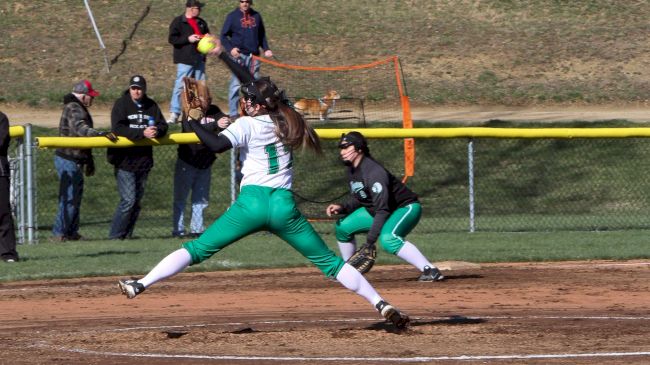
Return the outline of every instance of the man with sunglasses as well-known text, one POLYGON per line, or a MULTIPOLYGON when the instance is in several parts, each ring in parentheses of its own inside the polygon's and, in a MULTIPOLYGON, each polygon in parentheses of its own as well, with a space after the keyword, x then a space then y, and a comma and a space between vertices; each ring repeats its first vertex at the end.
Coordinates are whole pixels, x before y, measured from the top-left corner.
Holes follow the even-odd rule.
MULTIPOLYGON (((257 80, 260 74, 260 63, 252 58, 253 55, 259 56, 261 48, 264 52, 264 57, 272 57, 273 53, 268 46, 264 25, 261 14, 251 8, 253 0, 239 0, 239 7, 228 14, 221 31, 220 40, 226 52, 238 63, 243 67, 257 80)), ((240 83, 238 78, 232 74, 229 90, 229 115, 233 118, 239 117, 239 95, 240 83)))
MULTIPOLYGON (((120 202, 114 214, 108 239, 127 239, 132 238, 133 230, 141 208, 140 202, 144 194, 145 183, 149 172, 154 164, 152 146, 136 146, 125 148, 107 148, 107 161, 114 165, 120 202)), ((160 138, 166 134, 168 126, 160 109, 156 102, 147 96, 147 83, 142 75, 133 75, 130 80, 129 87, 115 103, 111 113, 111 121, 112 131, 115 135, 125 137, 132 141, 146 139, 160 138)))
POLYGON ((205 80, 205 74, 206 56, 197 51, 196 47, 201 38, 202 38, 210 33, 209 28, 205 20, 198 16, 205 4, 197 0, 187 0, 186 5, 185 12, 173 19, 170 25, 169 30, 168 42, 173 46, 173 60, 177 67, 177 72, 170 103, 170 115, 166 123, 176 123, 181 113, 181 104, 180 99, 183 82, 183 77, 193 78, 197 80, 205 80))

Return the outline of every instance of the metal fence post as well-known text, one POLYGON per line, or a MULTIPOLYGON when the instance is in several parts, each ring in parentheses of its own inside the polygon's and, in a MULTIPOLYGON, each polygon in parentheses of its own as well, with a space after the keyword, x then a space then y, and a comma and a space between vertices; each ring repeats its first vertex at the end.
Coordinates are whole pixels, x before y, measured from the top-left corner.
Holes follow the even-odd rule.
POLYGON ((33 158, 33 154, 34 142, 32 136, 31 124, 25 124, 25 148, 26 170, 26 204, 27 226, 27 242, 31 244, 35 243, 35 233, 36 229, 35 224, 35 202, 34 197, 35 189, 33 169, 34 169, 33 158))
POLYGON ((15 183, 14 186, 18 188, 17 194, 13 195, 18 198, 15 200, 17 216, 18 236, 18 243, 25 243, 25 237, 26 204, 25 199, 26 195, 25 186, 25 165, 25 156, 26 142, 24 134, 23 137, 19 140, 17 148, 17 161, 18 167, 16 170, 15 178, 13 179, 15 183))
POLYGON ((470 138, 468 141, 468 176, 469 212, 469 230, 471 233, 475 232, 475 202, 474 179, 474 158, 473 139, 470 138))

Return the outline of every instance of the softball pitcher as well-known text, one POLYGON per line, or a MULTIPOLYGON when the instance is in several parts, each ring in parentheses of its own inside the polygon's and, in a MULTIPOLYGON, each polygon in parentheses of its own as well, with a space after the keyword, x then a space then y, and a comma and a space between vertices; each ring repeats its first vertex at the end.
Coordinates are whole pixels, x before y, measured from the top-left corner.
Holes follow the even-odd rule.
POLYGON ((351 191, 351 196, 346 203, 328 205, 326 215, 346 214, 334 224, 336 236, 342 257, 363 273, 369 271, 374 263, 375 245, 378 239, 384 250, 401 258, 421 271, 419 281, 440 281, 445 279, 441 272, 415 246, 404 238, 417 225, 421 216, 421 206, 416 195, 379 163, 371 157, 366 138, 361 133, 355 131, 342 135, 339 144, 341 161, 347 166, 347 174, 351 191), (367 242, 358 252, 364 254, 355 254, 356 247, 355 234, 367 232, 367 242), (369 251, 371 258, 363 257, 369 251))
MULTIPOLYGON (((287 105, 280 90, 267 78, 256 80, 244 79, 240 91, 245 102, 244 110, 247 115, 240 118, 217 136, 204 129, 196 120, 190 120, 190 124, 201 141, 214 152, 220 153, 235 147, 240 148, 240 158, 243 176, 240 194, 234 204, 222 215, 196 240, 184 243, 181 248, 168 255, 143 278, 138 280, 119 280, 119 288, 129 298, 134 298, 152 284, 181 272, 189 266, 202 262, 229 245, 250 234, 260 231, 269 231, 283 239, 320 269, 325 275, 334 278, 347 288, 362 296, 376 308, 382 316, 399 328, 405 328, 410 320, 408 316, 386 302, 359 272, 332 252, 296 207, 291 189, 293 173, 292 164, 292 151, 301 148, 307 148, 320 153, 320 142, 314 131, 297 112, 287 105)), ((219 56, 237 75, 239 66, 227 58, 219 56)))

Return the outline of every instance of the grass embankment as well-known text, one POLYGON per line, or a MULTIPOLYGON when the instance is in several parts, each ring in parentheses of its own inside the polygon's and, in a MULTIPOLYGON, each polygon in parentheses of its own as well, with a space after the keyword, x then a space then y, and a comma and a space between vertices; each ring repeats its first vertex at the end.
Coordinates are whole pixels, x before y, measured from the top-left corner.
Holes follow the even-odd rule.
MULTIPOLYGON (((400 56, 407 82, 408 91, 414 101, 439 104, 465 104, 528 105, 542 103, 625 103, 646 101, 649 78, 647 71, 649 1, 565 1, 545 0, 519 1, 395 0, 356 1, 334 0, 326 2, 286 0, 256 2, 254 7, 263 14, 270 45, 279 61, 302 65, 335 66, 365 63, 396 54, 400 56)), ((97 102, 110 104, 125 87, 129 76, 137 72, 147 77, 150 94, 160 101, 168 101, 175 73, 167 37, 169 22, 183 11, 182 1, 150 1, 134 3, 130 0, 99 1, 90 3, 106 48, 106 58, 112 63, 110 73, 105 72, 104 59, 82 1, 6 1, 0 4, 3 32, 0 77, 8 87, 0 89, 0 102, 19 102, 35 105, 57 104, 76 79, 90 78, 102 93, 97 102)), ((237 6, 235 1, 212 1, 201 11, 213 33, 219 32, 226 14, 237 6)), ((207 72, 214 95, 222 98, 230 75, 216 62, 209 62, 207 72)), ((321 85, 312 85, 320 93, 327 85, 326 78, 321 85)), ((306 95, 305 90, 288 90, 295 95, 306 95)))

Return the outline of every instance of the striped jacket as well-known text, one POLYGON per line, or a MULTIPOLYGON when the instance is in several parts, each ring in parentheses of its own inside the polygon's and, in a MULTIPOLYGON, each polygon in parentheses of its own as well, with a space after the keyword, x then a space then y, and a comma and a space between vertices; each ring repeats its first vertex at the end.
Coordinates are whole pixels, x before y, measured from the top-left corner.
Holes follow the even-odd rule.
MULTIPOLYGON (((93 128, 93 121, 91 116, 87 109, 74 94, 71 93, 64 96, 64 106, 59 125, 59 136, 64 137, 85 137, 98 136, 100 132, 93 128)), ((92 158, 92 149, 60 148, 56 149, 56 155, 66 159, 74 161, 80 164, 84 164, 89 163, 92 158)))

